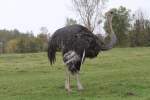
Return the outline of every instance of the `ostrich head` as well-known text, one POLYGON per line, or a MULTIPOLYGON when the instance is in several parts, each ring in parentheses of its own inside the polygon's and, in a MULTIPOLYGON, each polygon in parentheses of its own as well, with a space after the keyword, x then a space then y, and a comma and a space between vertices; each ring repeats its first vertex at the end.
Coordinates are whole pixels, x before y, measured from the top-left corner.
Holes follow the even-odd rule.
POLYGON ((117 39, 112 27, 112 21, 114 13, 114 12, 115 11, 111 10, 105 13, 105 15, 107 20, 108 28, 109 32, 105 35, 108 35, 106 37, 102 39, 103 38, 99 36, 101 35, 97 35, 98 39, 99 37, 100 44, 102 48, 102 50, 108 50, 112 48, 113 48, 113 47, 116 43, 116 41, 117 39))
POLYGON ((112 18, 114 13, 114 12, 115 11, 111 10, 107 12, 106 11, 105 16, 108 17, 112 18))

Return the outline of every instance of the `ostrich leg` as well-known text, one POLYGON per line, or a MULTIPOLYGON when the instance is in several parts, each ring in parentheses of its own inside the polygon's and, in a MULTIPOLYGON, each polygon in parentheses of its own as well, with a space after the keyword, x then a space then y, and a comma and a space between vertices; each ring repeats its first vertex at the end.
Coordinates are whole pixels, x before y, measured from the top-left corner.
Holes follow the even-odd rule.
POLYGON ((81 83, 80 84, 79 73, 78 71, 76 74, 77 86, 77 87, 79 91, 84 89, 81 83))
POLYGON ((66 67, 66 79, 65 84, 65 88, 70 94, 71 90, 70 79, 70 73, 66 67))

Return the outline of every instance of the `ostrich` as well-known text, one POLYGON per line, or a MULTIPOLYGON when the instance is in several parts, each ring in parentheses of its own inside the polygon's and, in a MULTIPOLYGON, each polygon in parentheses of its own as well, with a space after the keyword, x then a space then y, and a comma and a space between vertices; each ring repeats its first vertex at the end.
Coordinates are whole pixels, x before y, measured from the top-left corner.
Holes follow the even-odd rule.
POLYGON ((106 13, 106 16, 108 21, 110 32, 106 38, 109 38, 109 42, 106 43, 105 39, 98 38, 100 37, 98 36, 93 34, 93 33, 83 26, 79 25, 78 24, 64 27, 57 30, 55 32, 50 39, 48 46, 48 57, 50 61, 51 65, 55 63, 56 59, 55 54, 56 56, 56 51, 59 50, 61 51, 63 56, 63 60, 67 67, 66 68, 66 75, 65 88, 69 93, 71 92, 70 79, 70 74, 75 75, 77 82, 77 86, 78 90, 83 90, 83 87, 79 79, 79 74, 80 68, 86 57, 87 58, 93 58, 97 56, 100 51, 103 51, 111 49, 116 42, 116 36, 113 31, 111 21, 112 23, 112 16, 113 12, 111 11, 110 11, 106 13))

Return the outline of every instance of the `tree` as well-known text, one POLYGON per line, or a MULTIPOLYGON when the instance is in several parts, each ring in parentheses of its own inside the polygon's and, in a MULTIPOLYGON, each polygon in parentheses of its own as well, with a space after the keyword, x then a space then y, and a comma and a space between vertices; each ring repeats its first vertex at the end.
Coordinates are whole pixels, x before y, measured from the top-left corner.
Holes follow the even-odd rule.
POLYGON ((146 36, 145 35, 146 42, 146 46, 150 46, 150 20, 146 20, 145 22, 145 26, 146 36))
MULTIPOLYGON (((124 47, 124 46, 128 46, 129 44, 128 36, 130 25, 131 27, 130 22, 131 20, 130 15, 130 10, 127 9, 127 8, 120 6, 118 9, 114 8, 110 10, 113 10, 114 14, 113 21, 112 19, 112 24, 115 34, 116 32, 117 38, 117 46, 124 47)), ((106 20, 104 27, 106 31, 107 33, 108 31, 108 29, 107 22, 106 20)))
POLYGON ((47 49, 48 39, 48 35, 46 34, 42 34, 42 33, 38 35, 36 39, 36 40, 40 45, 41 51, 46 51, 47 49))
POLYGON ((47 27, 41 27, 40 30, 41 31, 40 34, 48 34, 48 30, 47 27))
POLYGON ((77 24, 77 21, 71 18, 67 18, 66 21, 65 25, 67 26, 77 24))
POLYGON ((7 53, 12 53, 16 52, 17 47, 18 39, 13 39, 9 41, 8 41, 6 45, 6 48, 5 49, 7 53))
POLYGON ((2 41, 0 41, 0 54, 4 53, 4 42, 2 41))
POLYGON ((18 38, 17 41, 16 51, 15 52, 19 53, 23 53, 36 52, 43 51, 41 49, 41 45, 40 45, 42 41, 38 42, 37 39, 38 38, 30 37, 28 38, 18 38))
POLYGON ((10 31, 6 30, 0 30, 0 53, 5 53, 3 52, 12 53, 21 53, 36 52, 45 51, 47 49, 47 45, 48 39, 47 34, 44 34, 48 32, 47 28, 43 27, 42 29, 41 27, 41 34, 40 34, 36 37, 34 36, 32 31, 27 32, 25 33, 21 33, 19 30, 15 29, 10 31))
POLYGON ((147 18, 146 20, 145 14, 141 11, 143 10, 138 9, 140 10, 137 10, 133 16, 134 21, 130 35, 130 42, 131 42, 130 46, 134 47, 135 46, 150 46, 150 22, 147 18))
POLYGON ((73 7, 77 13, 80 17, 81 21, 85 26, 86 27, 91 31, 93 32, 100 19, 100 18, 102 15, 102 6, 105 4, 103 3, 107 1, 105 0, 72 0, 73 7))

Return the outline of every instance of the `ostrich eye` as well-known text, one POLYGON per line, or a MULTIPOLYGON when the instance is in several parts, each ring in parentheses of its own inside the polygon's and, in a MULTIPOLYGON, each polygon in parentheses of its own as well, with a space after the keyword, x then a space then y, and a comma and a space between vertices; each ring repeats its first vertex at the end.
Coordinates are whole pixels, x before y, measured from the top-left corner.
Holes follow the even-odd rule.
POLYGON ((113 14, 115 12, 112 11, 109 13, 113 14))

